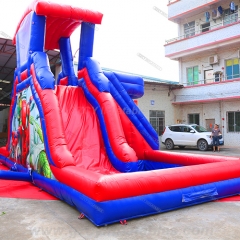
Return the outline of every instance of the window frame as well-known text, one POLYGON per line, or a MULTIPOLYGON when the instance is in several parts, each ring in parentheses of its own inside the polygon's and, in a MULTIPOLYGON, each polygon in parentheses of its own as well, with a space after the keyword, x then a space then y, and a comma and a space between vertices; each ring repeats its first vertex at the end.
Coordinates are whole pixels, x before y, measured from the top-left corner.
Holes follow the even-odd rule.
POLYGON ((210 22, 205 22, 207 23, 201 24, 201 31, 202 33, 205 32, 209 31, 211 26, 210 27, 210 22), (207 25, 208 25, 208 26, 207 27, 207 25), (203 28, 203 26, 204 26, 204 27, 203 28), (206 27, 205 28, 205 26, 206 26, 206 27))
POLYGON ((199 67, 198 65, 194 65, 196 66, 188 67, 186 68, 187 84, 188 85, 195 85, 199 84, 199 67), (192 81, 190 81, 188 71, 190 69, 192 69, 192 81), (197 68, 197 79, 194 79, 194 78, 196 75, 194 73, 194 68, 197 68))
POLYGON ((224 79, 229 80, 230 80, 238 78, 240 78, 240 59, 237 57, 233 57, 235 58, 225 59, 225 74, 226 78, 224 79), (230 66, 227 66, 227 62, 229 61, 233 61, 231 62, 234 63, 235 60, 239 61, 238 62, 238 64, 233 64, 231 65, 231 73, 233 74, 229 75, 228 76, 227 72, 230 66), (236 74, 234 74, 234 66, 237 66, 238 65, 238 73, 236 74), (235 76, 237 77, 234 77, 235 76))
POLYGON ((183 24, 184 37, 187 38, 195 35, 195 21, 190 21, 192 22, 189 22, 185 24, 183 24))
POLYGON ((230 133, 238 133, 240 132, 240 111, 229 111, 225 114, 227 114, 227 131, 230 133), (231 130, 230 129, 230 121, 229 117, 230 118, 229 114, 234 114, 233 119, 230 120, 233 122, 232 127, 233 127, 233 131, 231 130), (239 116, 238 115, 239 119, 239 127, 237 126, 235 125, 237 125, 236 122, 236 112, 239 116), (236 129, 236 127, 238 127, 239 130, 236 129))
POLYGON ((200 125, 200 113, 189 113, 188 116, 188 124, 195 124, 200 125), (195 117, 198 116, 198 122, 194 122, 190 122, 190 115, 194 116, 193 117, 193 120, 195 121, 196 120, 195 117))
POLYGON ((222 23, 223 25, 227 25, 238 21, 238 5, 235 5, 235 9, 234 13, 231 13, 230 8, 226 9, 223 10, 223 16, 222 23))
POLYGON ((152 126, 155 130, 157 132, 158 136, 161 136, 163 134, 165 127, 165 111, 163 110, 149 110, 149 121, 152 126), (153 124, 153 120, 155 120, 155 124, 153 124), (158 124, 161 122, 162 122, 162 124, 158 124), (155 116, 153 116, 154 114, 155 112, 155 116), (159 115, 157 114, 160 113, 159 115))

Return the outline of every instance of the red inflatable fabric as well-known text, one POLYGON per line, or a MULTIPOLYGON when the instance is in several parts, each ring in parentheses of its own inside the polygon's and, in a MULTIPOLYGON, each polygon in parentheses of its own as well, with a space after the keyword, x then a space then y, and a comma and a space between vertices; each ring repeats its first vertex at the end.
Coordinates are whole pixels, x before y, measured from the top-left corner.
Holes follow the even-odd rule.
POLYGON ((21 82, 28 78, 28 70, 25 70, 20 74, 21 82))
POLYGON ((86 169, 91 170, 105 174, 117 173, 118 171, 114 169, 109 160, 105 151, 97 118, 96 113, 94 109, 86 99, 82 89, 74 87, 68 86, 56 86, 56 93, 59 103, 67 145, 75 160, 76 166, 86 169))
POLYGON ((135 151, 131 148, 127 142, 122 126, 118 111, 117 106, 113 98, 110 93, 106 92, 99 92, 97 88, 93 85, 90 79, 88 74, 87 69, 84 69, 84 78, 89 91, 95 98, 98 102, 101 108, 103 115, 110 143, 111 146, 113 151, 117 158, 124 162, 133 162, 138 160, 135 151))
MULTIPOLYGON (((151 147, 150 147, 146 141, 139 132, 133 124, 129 119, 124 111, 120 108, 118 104, 116 103, 118 107, 119 114, 121 121, 121 122, 126 139, 130 147, 132 147, 136 153, 138 159, 145 159, 145 151, 152 151, 151 147)), ((158 161, 160 159, 159 157, 158 161)))
POLYGON ((6 147, 6 146, 2 147, 0 149, 0 154, 6 157, 10 156, 9 155, 9 152, 6 147))
POLYGON ((59 42, 60 37, 69 37, 76 28, 83 22, 87 22, 95 24, 101 24, 103 14, 99 13, 100 12, 69 6, 71 5, 64 5, 56 3, 51 3, 47 1, 43 0, 35 0, 28 7, 22 17, 17 27, 13 40, 13 44, 16 44, 16 35, 20 27, 22 22, 26 16, 28 14, 32 11, 35 11, 37 15, 46 16, 46 30, 45 49, 59 49, 58 40, 59 42))
POLYGON ((206 184, 240 177, 240 160, 229 161, 191 166, 144 172, 122 173, 111 175, 104 175, 86 170, 81 168, 71 166, 60 169, 51 166, 54 176, 62 182, 79 191, 91 198, 99 202, 103 201, 126 198, 131 197, 179 189, 206 184))
POLYGON ((240 159, 236 157, 216 156, 212 156, 199 154, 200 155, 193 154, 187 153, 189 154, 183 153, 177 153, 171 152, 157 151, 151 150, 145 152, 145 159, 147 159, 158 162, 160 158, 162 162, 174 164, 185 165, 185 166, 192 165, 204 164, 208 163, 221 162, 236 160, 240 159))
MULTIPOLYGON (((9 198, 19 198, 23 199, 42 200, 56 200, 58 199, 44 191, 42 191, 31 183, 11 180, 2 180, 1 178, 0 183, 0 197, 9 198)), ((3 170, 9 170, 8 168, 4 166, 0 163, 0 171, 3 170)))
POLYGON ((75 165, 75 160, 69 150, 65 139, 65 135, 63 127, 63 123, 61 117, 61 112, 59 107, 58 100, 52 89, 48 89, 42 90, 36 78, 35 69, 34 71, 34 66, 32 63, 31 68, 31 74, 33 78, 33 82, 36 90, 40 99, 41 99, 41 103, 43 108, 44 116, 46 124, 46 131, 48 138, 48 142, 45 142, 45 144, 48 144, 52 158, 55 164, 60 168, 71 165, 75 165))
POLYGON ((234 196, 221 199, 215 201, 218 202, 229 202, 240 201, 240 196, 238 195, 239 196, 234 196))

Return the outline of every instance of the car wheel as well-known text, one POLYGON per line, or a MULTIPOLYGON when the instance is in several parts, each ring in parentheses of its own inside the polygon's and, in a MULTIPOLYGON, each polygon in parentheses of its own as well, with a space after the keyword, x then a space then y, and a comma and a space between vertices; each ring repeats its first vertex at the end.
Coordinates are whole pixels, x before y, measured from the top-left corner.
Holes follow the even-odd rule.
POLYGON ((206 151, 208 148, 208 144, 206 140, 202 139, 201 138, 198 142, 197 146, 200 151, 206 151))
POLYGON ((184 149, 186 147, 184 146, 177 146, 181 149, 184 149))
POLYGON ((171 139, 167 139, 165 142, 166 149, 171 150, 174 148, 174 144, 172 140, 171 139))

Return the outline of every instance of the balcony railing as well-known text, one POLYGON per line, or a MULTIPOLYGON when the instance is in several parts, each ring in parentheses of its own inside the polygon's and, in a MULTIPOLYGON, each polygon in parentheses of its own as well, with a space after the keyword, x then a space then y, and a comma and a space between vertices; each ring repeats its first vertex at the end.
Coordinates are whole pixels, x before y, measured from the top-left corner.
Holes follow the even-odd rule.
POLYGON ((222 74, 219 75, 212 78, 205 79, 192 81, 193 82, 185 81, 181 83, 185 86, 194 86, 208 84, 214 83, 225 82, 232 80, 240 79, 240 74, 228 75, 222 75, 224 74, 220 75, 222 74))
MULTIPOLYGON (((170 3, 168 3, 168 16, 170 20, 176 20, 180 17, 181 19, 185 14, 186 16, 186 18, 192 17, 199 13, 201 10, 202 9, 207 9, 217 2, 218 2, 218 4, 222 5, 223 2, 226 2, 226 0, 178 0, 174 1, 170 1, 170 3)), ((231 0, 227 0, 229 1, 231 0)))
POLYGON ((215 29, 219 28, 223 26, 226 26, 235 22, 238 22, 240 19, 240 15, 238 18, 238 12, 236 12, 229 15, 222 17, 221 18, 222 21, 220 23, 214 24, 210 24, 212 23, 216 23, 213 21, 205 22, 204 24, 208 23, 211 25, 204 28, 202 28, 196 31, 196 30, 185 31, 185 34, 181 36, 167 40, 165 40, 165 44, 173 43, 174 42, 184 39, 188 39, 189 37, 193 37, 196 35, 215 29))

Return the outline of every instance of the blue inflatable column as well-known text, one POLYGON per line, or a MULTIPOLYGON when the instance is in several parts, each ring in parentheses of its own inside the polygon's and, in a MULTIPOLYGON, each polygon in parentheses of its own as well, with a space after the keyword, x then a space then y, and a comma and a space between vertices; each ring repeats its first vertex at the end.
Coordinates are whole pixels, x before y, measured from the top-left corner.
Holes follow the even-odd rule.
POLYGON ((77 86, 77 78, 74 72, 73 62, 72 51, 70 42, 70 38, 61 37, 59 41, 60 50, 62 65, 62 76, 68 76, 68 85, 77 86))
POLYGON ((81 33, 80 38, 79 53, 78 70, 81 70, 84 66, 85 61, 88 57, 92 57, 93 53, 94 34, 95 28, 95 24, 90 23, 86 22, 83 22, 81 25, 81 33))

